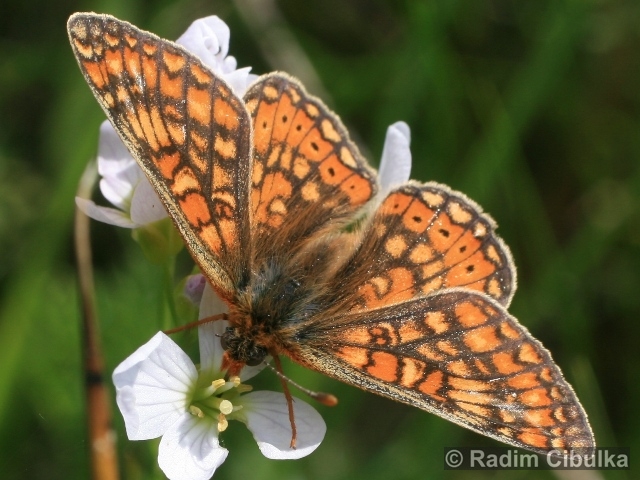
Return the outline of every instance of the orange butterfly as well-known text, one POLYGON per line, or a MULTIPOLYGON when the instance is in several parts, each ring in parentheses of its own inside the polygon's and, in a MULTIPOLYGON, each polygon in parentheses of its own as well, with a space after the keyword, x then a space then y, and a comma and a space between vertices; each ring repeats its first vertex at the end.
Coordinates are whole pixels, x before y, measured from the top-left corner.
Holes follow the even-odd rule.
POLYGON ((303 365, 347 383, 433 413, 502 442, 536 451, 595 446, 584 410, 547 350, 505 310, 515 291, 515 269, 508 249, 494 232, 495 222, 465 195, 438 184, 410 182, 394 189, 375 206, 376 174, 363 159, 337 116, 292 78, 279 72, 260 77, 242 98, 192 54, 176 44, 106 15, 75 14, 68 21, 69 38, 81 69, 96 98, 159 195, 198 265, 229 308, 229 327, 222 339, 230 372, 262 362, 267 355, 284 355, 303 365))

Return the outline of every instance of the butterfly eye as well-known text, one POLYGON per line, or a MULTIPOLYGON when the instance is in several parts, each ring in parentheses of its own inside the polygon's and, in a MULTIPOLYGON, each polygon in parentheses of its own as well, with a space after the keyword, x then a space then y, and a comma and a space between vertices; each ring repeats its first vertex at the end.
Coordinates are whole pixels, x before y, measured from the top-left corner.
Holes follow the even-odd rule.
POLYGON ((265 357, 263 356, 259 356, 261 357, 253 357, 246 361, 246 365, 249 366, 256 366, 262 363, 263 362, 265 357))

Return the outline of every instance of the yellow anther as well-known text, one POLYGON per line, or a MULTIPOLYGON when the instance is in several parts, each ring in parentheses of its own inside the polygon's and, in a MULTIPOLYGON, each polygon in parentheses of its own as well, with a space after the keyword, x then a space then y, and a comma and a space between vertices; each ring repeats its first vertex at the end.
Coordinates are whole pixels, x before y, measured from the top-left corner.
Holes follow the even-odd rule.
POLYGON ((212 384, 213 389, 216 390, 221 387, 225 385, 226 381, 225 380, 221 378, 213 381, 212 384))
POLYGON ((230 401, 225 399, 221 401, 219 405, 219 409, 222 414, 226 415, 230 414, 233 410, 233 405, 230 401))
POLYGON ((218 432, 222 432, 226 430, 228 426, 228 422, 224 414, 220 413, 218 416, 218 424, 217 426, 218 432))

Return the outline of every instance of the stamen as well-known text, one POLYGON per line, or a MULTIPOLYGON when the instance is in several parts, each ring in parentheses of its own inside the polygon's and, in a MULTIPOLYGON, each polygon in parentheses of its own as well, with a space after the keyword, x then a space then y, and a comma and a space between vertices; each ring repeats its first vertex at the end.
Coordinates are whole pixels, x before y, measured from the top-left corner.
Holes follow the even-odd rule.
POLYGON ((191 414, 200 418, 202 418, 205 416, 203 412, 199 407, 192 405, 190 405, 189 410, 191 414))
POLYGON ((246 384, 241 384, 236 387, 238 392, 241 393, 245 393, 253 390, 253 386, 246 384))
POLYGON ((214 391, 219 389, 220 388, 225 385, 226 381, 222 378, 216 380, 214 380, 211 385, 214 390, 214 391))
POLYGON ((224 414, 220 413, 218 416, 218 424, 217 426, 218 432, 222 432, 226 430, 228 426, 228 422, 224 414))

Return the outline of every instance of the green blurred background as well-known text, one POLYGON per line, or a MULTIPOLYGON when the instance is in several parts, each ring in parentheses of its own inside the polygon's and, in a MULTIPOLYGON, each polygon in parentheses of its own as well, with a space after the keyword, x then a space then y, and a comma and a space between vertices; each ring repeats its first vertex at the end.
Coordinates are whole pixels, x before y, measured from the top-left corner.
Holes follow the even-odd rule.
MULTIPOLYGON (((0 7, 0 479, 77 479, 89 477, 79 330, 79 305, 73 259, 72 224, 75 190, 82 170, 96 152, 98 128, 103 116, 80 74, 67 41, 64 23, 71 12, 86 10, 112 14, 173 40, 196 18, 216 13, 231 26, 231 52, 242 66, 251 65, 255 74, 281 69, 301 78, 311 92, 321 96, 342 118, 373 165, 378 163, 387 125, 401 119, 412 127, 413 178, 446 183, 480 203, 500 224, 499 232, 511 249, 519 270, 519 289, 510 309, 551 351, 588 411, 599 445, 632 447, 632 463, 640 443, 640 321, 640 4, 637 0, 441 1, 344 0, 94 1, 59 1, 4 1, 0 7)), ((329 427, 325 440, 317 451, 303 460, 280 462, 263 459, 245 427, 233 422, 222 438, 231 452, 215 478, 277 479, 582 478, 559 472, 455 472, 443 470, 443 446, 495 446, 499 444, 425 413, 346 386, 292 365, 284 365, 289 375, 308 387, 333 392, 341 399, 337 408, 318 407, 329 427)), ((155 332, 164 310, 161 269, 148 263, 126 230, 92 223, 99 314, 108 372, 155 332)), ((163 478, 156 467, 154 442, 128 442, 118 413, 114 413, 124 478, 163 478)), ((633 478, 630 472, 605 472, 592 478, 633 478)), ((278 390, 278 382, 264 373, 259 384, 278 390)))

